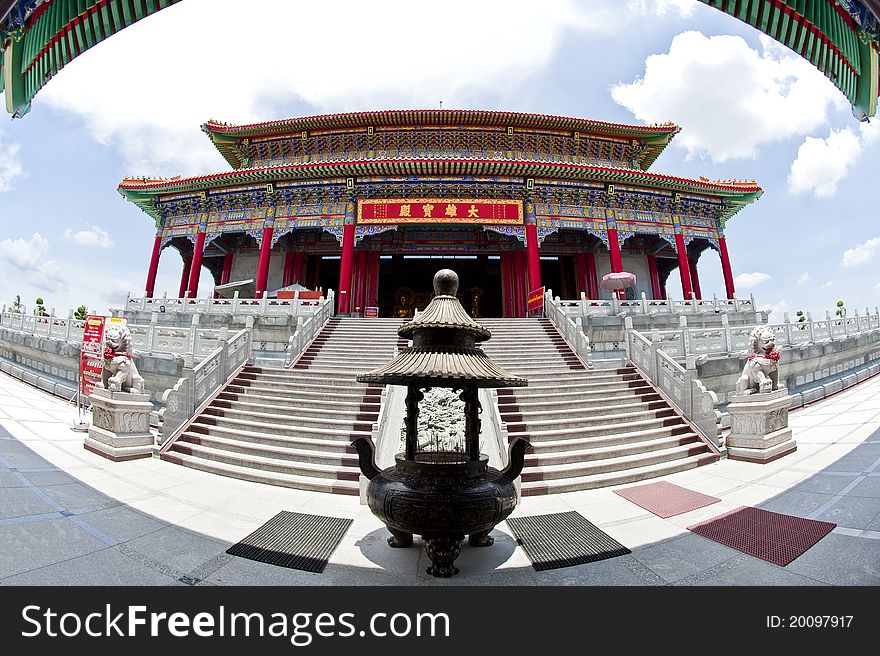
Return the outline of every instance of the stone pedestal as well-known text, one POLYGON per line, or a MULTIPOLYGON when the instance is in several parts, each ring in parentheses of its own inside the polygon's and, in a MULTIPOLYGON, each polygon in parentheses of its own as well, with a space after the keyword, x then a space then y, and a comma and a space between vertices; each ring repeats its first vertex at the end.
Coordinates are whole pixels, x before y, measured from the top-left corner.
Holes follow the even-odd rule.
POLYGON ((761 463, 769 462, 796 450, 796 443, 792 437, 792 432, 788 425, 788 411, 791 399, 785 387, 772 392, 766 393, 741 394, 732 396, 728 408, 731 421, 731 431, 726 442, 729 459, 761 463))
POLYGON ((92 424, 89 428, 89 433, 84 442, 84 448, 114 461, 151 457, 155 439, 149 428, 149 416, 153 409, 149 394, 114 392, 105 389, 95 388, 89 398, 92 412, 92 424))

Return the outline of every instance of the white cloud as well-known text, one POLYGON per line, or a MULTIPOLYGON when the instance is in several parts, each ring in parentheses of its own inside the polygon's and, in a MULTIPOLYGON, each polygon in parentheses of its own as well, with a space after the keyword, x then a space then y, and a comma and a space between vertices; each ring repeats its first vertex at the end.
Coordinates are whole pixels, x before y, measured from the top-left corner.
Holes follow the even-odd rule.
POLYGON ((740 37, 723 35, 710 37, 694 30, 674 36, 668 53, 651 55, 646 59, 644 76, 629 84, 619 84, 612 88, 612 99, 631 111, 637 119, 649 122, 673 121, 684 127, 673 143, 686 148, 689 156, 707 156, 718 163, 734 158, 756 158, 760 146, 794 136, 807 134, 825 123, 829 106, 844 104, 841 93, 810 63, 792 54, 768 38, 761 38, 761 53, 752 48, 740 37))
POLYGON ((769 323, 781 323, 784 321, 785 313, 789 313, 789 319, 796 321, 797 319, 793 312, 794 308, 791 302, 785 300, 781 300, 773 303, 767 303, 760 307, 760 310, 769 314, 768 319, 769 323))
POLYGON ((868 263, 873 259, 880 247, 880 237, 874 237, 844 252, 840 265, 844 267, 850 267, 859 266, 868 263))
POLYGON ((810 191, 817 197, 827 197, 836 193, 838 185, 857 161, 864 146, 856 134, 849 127, 839 130, 831 130, 827 139, 807 137, 799 148, 797 156, 792 164, 788 180, 788 190, 795 194, 810 191))
POLYGON ((628 8, 631 13, 638 15, 652 15, 663 17, 671 14, 680 16, 686 18, 691 16, 698 5, 697 0, 630 0, 628 4, 628 8))
POLYGON ((27 274, 26 278, 27 282, 35 287, 48 291, 64 291, 69 288, 68 279, 61 267, 53 260, 49 258, 50 243, 38 233, 34 233, 30 240, 20 239, 7 239, 0 241, 0 260, 7 268, 12 269, 11 275, 24 279, 20 274, 27 274))
POLYGON ((74 232, 69 228, 65 231, 64 236, 69 239, 80 245, 87 246, 94 246, 102 248, 110 248, 113 244, 108 232, 99 226, 88 226, 87 229, 74 232))
POLYGON ((17 144, 6 143, 4 135, 0 130, 0 192, 6 192, 14 189, 13 182, 24 173, 23 167, 19 158, 20 146, 17 144))
POLYGON ((797 281, 797 285, 802 285, 809 281, 810 280, 810 276, 808 272, 803 272, 799 277, 797 281))
POLYGON ((833 285, 833 281, 827 281, 826 283, 822 285, 822 288, 825 289, 831 288, 833 285))
POLYGON ((236 0, 186 0, 139 22, 81 55, 63 69, 41 93, 37 101, 81 116, 94 139, 121 149, 130 174, 188 174, 228 167, 198 127, 208 119, 247 123, 279 117, 279 107, 297 108, 300 113, 340 112, 389 107, 436 107, 439 99, 449 108, 466 107, 467 99, 480 89, 511 89, 526 83, 549 62, 565 30, 626 30, 614 1, 582 3, 575 0, 544 0, 538 12, 530 0, 447 0, 442 7, 405 0, 386 0, 381 7, 358 0, 308 3, 253 0, 247 3, 247 14, 259 17, 259 40, 250 40, 241 34, 241 3, 236 0))
POLYGON ((761 272, 753 272, 749 273, 743 273, 734 277, 734 284, 736 288, 748 289, 760 286, 770 280, 772 278, 769 274, 761 272))

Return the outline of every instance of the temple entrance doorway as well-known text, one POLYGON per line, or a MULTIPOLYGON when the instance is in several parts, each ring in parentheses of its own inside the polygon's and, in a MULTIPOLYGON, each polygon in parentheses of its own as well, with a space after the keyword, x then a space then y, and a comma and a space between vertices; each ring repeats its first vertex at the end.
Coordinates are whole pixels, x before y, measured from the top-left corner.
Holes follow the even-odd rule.
POLYGON ((502 286, 500 257, 491 255, 396 255, 380 255, 378 283, 378 297, 379 315, 387 317, 412 317, 416 309, 423 310, 433 296, 432 279, 437 270, 444 268, 452 269, 458 273, 461 285, 457 296, 466 310, 474 317, 502 317, 502 286))

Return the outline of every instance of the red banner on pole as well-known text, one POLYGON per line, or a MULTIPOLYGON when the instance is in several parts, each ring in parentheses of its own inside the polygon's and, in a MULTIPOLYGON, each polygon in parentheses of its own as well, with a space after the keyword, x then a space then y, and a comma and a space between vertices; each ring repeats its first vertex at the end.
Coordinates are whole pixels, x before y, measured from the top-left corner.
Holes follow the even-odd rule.
POLYGON ((103 339, 106 316, 88 315, 85 322, 80 361, 80 393, 82 397, 89 396, 97 383, 101 382, 103 363, 103 339))
POLYGON ((527 297, 527 313, 530 314, 539 310, 543 311, 544 303, 545 287, 542 286, 530 292, 527 297))

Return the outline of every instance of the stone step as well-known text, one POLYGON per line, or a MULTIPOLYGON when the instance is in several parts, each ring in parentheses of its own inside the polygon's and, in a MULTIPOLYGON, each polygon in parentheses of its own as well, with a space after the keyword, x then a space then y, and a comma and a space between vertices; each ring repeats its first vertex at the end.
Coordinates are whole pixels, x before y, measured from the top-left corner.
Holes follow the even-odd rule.
POLYGON ((648 385, 642 381, 621 381, 617 379, 605 380, 597 382, 587 382, 577 381, 571 382, 559 379, 555 386, 541 381, 535 385, 530 379, 528 387, 508 388, 506 393, 504 387, 498 390, 499 396, 515 394, 516 398, 525 398, 551 395, 554 389, 562 394, 599 392, 644 389, 648 385))
POLYGON ((301 401, 297 402, 289 399, 277 400, 271 397, 264 397, 265 401, 248 396, 243 396, 234 399, 217 397, 208 407, 254 413, 264 412, 282 415, 288 415, 294 418, 299 416, 312 417, 318 419, 327 418, 374 422, 378 419, 380 404, 374 404, 367 405, 354 403, 340 404, 325 403, 326 407, 314 407, 301 401))
POLYGON ((704 454, 709 452, 709 448, 701 442, 674 446, 654 451, 609 457, 601 460, 593 460, 581 463, 568 463, 543 467, 531 467, 522 471, 522 482, 543 481, 559 478, 577 478, 583 476, 590 476, 640 467, 644 467, 704 454))
POLYGON ((618 392, 609 392, 598 394, 592 394, 588 396, 575 394, 569 395, 550 395, 546 397, 560 400, 539 400, 531 401, 517 400, 514 395, 498 397, 498 407, 501 414, 508 413, 521 413, 525 415, 530 415, 534 412, 548 411, 556 409, 561 410, 591 411, 597 406, 607 406, 608 402, 613 400, 619 403, 626 403, 635 402, 648 403, 662 400, 661 394, 654 392, 647 392, 639 394, 632 394, 629 389, 618 392))
POLYGON ((360 473, 355 461, 353 466, 332 465, 282 458, 274 454, 244 452, 187 442, 175 442, 169 452, 180 453, 190 456, 237 466, 296 476, 337 480, 357 480, 360 473))
POLYGON ((667 476, 674 473, 713 463, 718 460, 718 456, 712 452, 633 468, 625 470, 601 473, 590 476, 581 476, 570 478, 561 478, 538 481, 522 482, 522 496, 532 496, 553 493, 563 493, 632 483, 653 478, 667 476))
POLYGON ((359 492, 359 485, 357 481, 333 480, 301 476, 295 476, 213 461, 168 451, 162 455, 162 459, 171 462, 207 472, 250 481, 304 490, 357 496, 359 492))
POLYGON ((534 443, 540 442, 593 437, 647 429, 667 427, 684 424, 684 420, 675 414, 667 417, 633 420, 635 421, 620 421, 592 426, 521 431, 512 432, 508 424, 508 431, 511 437, 521 436, 534 443))
POLYGON ((530 416, 526 421, 506 421, 506 427, 510 434, 527 432, 531 434, 552 431, 571 431, 577 429, 588 429, 663 418, 676 417, 675 410, 665 405, 657 410, 635 410, 599 415, 578 415, 563 417, 551 417, 533 420, 530 416))
POLYGON ((315 412, 341 411, 348 412, 378 412, 380 405, 380 396, 370 396, 365 400, 362 395, 358 394, 336 398, 327 398, 326 395, 316 394, 306 397, 301 397, 295 394, 285 394, 281 395, 273 393, 263 394, 251 392, 239 393, 224 391, 217 395, 216 400, 260 404, 264 407, 274 404, 291 407, 298 407, 315 412))
POLYGON ((501 417, 505 422, 537 422, 563 420, 574 417, 598 417, 635 411, 645 412, 664 409, 669 407, 665 401, 657 400, 646 402, 634 397, 629 397, 611 405, 607 404, 606 399, 597 399, 591 404, 568 404, 568 407, 560 407, 551 403, 535 404, 531 407, 525 409, 519 408, 515 410, 503 405, 499 406, 501 417))
POLYGON ((267 444, 258 442, 239 440, 230 437, 186 432, 175 443, 172 448, 184 443, 233 452, 291 461, 295 461, 337 467, 358 467, 358 456, 353 447, 343 451, 311 450, 304 448, 299 444, 289 445, 267 444))
POLYGON ((325 385, 339 385, 341 380, 345 385, 362 386, 366 387, 367 383, 358 383, 355 378, 358 372, 353 371, 343 375, 336 371, 332 371, 322 374, 301 368, 297 369, 288 369, 280 371, 266 372, 259 374, 242 374, 235 380, 257 380, 263 383, 271 382, 284 383, 303 383, 307 384, 311 381, 317 381, 325 385))
MULTIPOLYGON (((553 454, 563 454, 567 452, 631 444, 651 440, 685 435, 693 432, 687 424, 683 423, 651 428, 614 432, 604 435, 597 435, 578 437, 565 437, 554 440, 532 441, 532 453, 536 458, 553 454)), ((509 436, 510 441, 517 436, 509 436)))
POLYGON ((268 396, 275 398, 302 399, 306 400, 313 399, 326 399, 330 401, 357 401, 363 398, 368 397, 377 403, 382 390, 375 388, 367 388, 355 383, 350 386, 334 385, 280 384, 271 383, 265 385, 233 384, 228 385, 225 391, 234 394, 245 395, 254 394, 258 396, 268 396))
POLYGON ((218 407, 212 404, 207 407, 202 414, 203 418, 211 417, 220 420, 233 419, 256 422, 267 425, 277 425, 280 430, 285 430, 292 426, 300 428, 319 427, 334 428, 340 430, 355 430, 367 432, 371 431, 373 423, 377 420, 377 416, 370 415, 371 418, 362 420, 346 418, 338 418, 329 416, 319 417, 297 415, 282 410, 273 412, 244 410, 218 407))
POLYGON ((530 455, 526 457, 526 467, 547 467, 553 465, 559 465, 601 460, 620 456, 631 455, 697 443, 705 445, 693 431, 673 436, 663 436, 653 439, 634 441, 585 449, 581 449, 530 455))
POLYGON ((203 413, 192 425, 213 426, 272 434, 308 436, 315 438, 325 437, 328 439, 351 440, 359 436, 370 436, 372 424, 366 424, 360 428, 356 428, 357 424, 353 424, 348 427, 337 426, 332 428, 326 428, 309 425, 296 425, 259 421, 252 419, 244 419, 237 417, 227 417, 207 415, 203 413))
POLYGON ((271 447, 288 448, 297 448, 309 451, 320 451, 338 454, 351 453, 351 433, 333 435, 321 434, 297 434, 291 431, 286 434, 267 433, 251 429, 234 428, 198 423, 193 423, 184 434, 213 436, 243 442, 255 443, 271 447))

